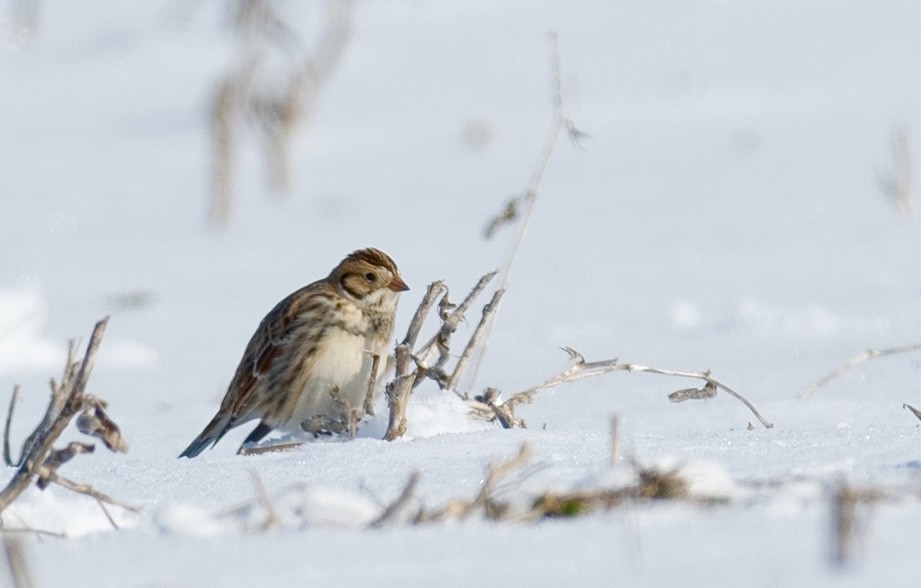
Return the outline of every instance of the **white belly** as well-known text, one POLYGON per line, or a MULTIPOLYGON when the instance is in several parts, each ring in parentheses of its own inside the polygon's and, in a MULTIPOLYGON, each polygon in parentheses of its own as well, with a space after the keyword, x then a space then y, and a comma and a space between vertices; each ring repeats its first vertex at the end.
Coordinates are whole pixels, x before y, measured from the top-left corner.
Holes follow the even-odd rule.
POLYGON ((374 352, 381 355, 375 388, 383 384, 380 380, 386 360, 386 350, 374 349, 365 337, 337 329, 328 334, 324 343, 318 350, 313 372, 299 398, 292 420, 283 427, 293 431, 302 431, 301 424, 322 417, 348 422, 350 411, 358 411, 359 418, 364 414, 362 410, 368 388, 374 352))

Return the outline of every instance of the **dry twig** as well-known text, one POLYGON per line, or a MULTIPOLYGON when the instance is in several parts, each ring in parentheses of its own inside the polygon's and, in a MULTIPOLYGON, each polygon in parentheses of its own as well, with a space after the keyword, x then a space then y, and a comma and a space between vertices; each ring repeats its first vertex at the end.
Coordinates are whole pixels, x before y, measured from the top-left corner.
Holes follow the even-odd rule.
POLYGON ((456 391, 459 381, 472 357, 473 353, 478 349, 485 349, 486 339, 494 319, 495 314, 499 308, 499 304, 505 292, 505 288, 499 288, 494 292, 490 302, 485 305, 482 312, 482 317, 458 361, 452 374, 447 383, 447 389, 456 391))
POLYGON ((798 399, 804 399, 811 396, 822 387, 837 378, 863 364, 875 358, 898 354, 914 352, 921 350, 921 343, 918 343, 909 345, 879 350, 873 349, 868 350, 851 358, 839 366, 817 381, 803 388, 798 395, 798 399))
POLYGON ((2 543, 10 578, 11 585, 15 588, 30 588, 35 585, 29 562, 24 544, 21 538, 8 535, 6 529, 2 534, 2 543))
POLYGON ((500 519, 507 513, 508 505, 499 504, 495 499, 494 494, 496 487, 503 478, 524 466, 530 461, 532 453, 530 447, 525 442, 514 456, 504 461, 487 465, 485 476, 475 497, 469 500, 457 499, 450 501, 441 507, 432 511, 420 510, 415 519, 416 524, 440 522, 449 519, 465 519, 477 512, 482 512, 485 518, 500 519))
POLYGON ((240 34, 241 64, 220 83, 212 101, 210 126, 212 147, 211 220, 220 225, 227 225, 232 214, 235 181, 233 172, 241 135, 247 122, 256 130, 262 142, 270 186, 278 193, 287 193, 290 189, 290 154, 292 140, 297 130, 305 125, 315 110, 320 94, 343 55, 351 34, 351 0, 329 0, 326 21, 321 37, 309 55, 291 56, 298 63, 286 72, 282 81, 263 81, 270 69, 266 64, 266 55, 274 50, 289 54, 292 48, 300 47, 296 34, 277 11, 274 4, 265 0, 245 0, 238 3, 235 21, 240 34))
POLYGON ((616 465, 620 462, 621 456, 621 418, 616 414, 611 417, 611 444, 610 457, 612 465, 616 465))
POLYGON ((364 400, 362 408, 364 415, 374 416, 374 399, 377 383, 378 370, 379 370, 381 358, 379 354, 373 353, 371 355, 372 361, 371 370, 364 400))
MULTIPOLYGON (((553 119, 529 185, 525 192, 505 204, 499 214, 490 219, 484 232, 486 238, 490 238, 503 225, 514 221, 518 223, 499 274, 497 289, 506 291, 508 284, 508 278, 526 232, 533 209, 540 191, 545 173, 560 135, 565 129, 572 140, 578 144, 578 140, 585 136, 566 115, 563 106, 560 57, 557 35, 553 31, 548 35, 550 47, 552 118, 553 119)), ((471 365, 468 378, 468 389, 472 389, 483 357, 492 326, 491 321, 485 328, 476 347, 471 353, 471 365)))
POLYGON ((18 385, 14 385, 10 400, 10 401, 4 427, 3 448, 3 457, 5 465, 12 467, 13 466, 17 466, 20 464, 12 460, 9 440, 12 417, 15 405, 18 398, 19 390, 20 389, 18 385))
POLYGON ((529 445, 523 442, 517 454, 505 461, 497 464, 491 464, 487 467, 486 476, 477 495, 459 514, 459 518, 463 519, 467 517, 478 509, 482 509, 485 513, 489 514, 492 495, 497 485, 503 478, 527 464, 533 455, 529 445))
POLYGON ((417 471, 412 473, 400 494, 384 511, 382 514, 369 525, 372 528, 384 528, 399 516, 399 514, 405 510, 406 506, 413 496, 420 476, 417 471))
MULTIPOLYGON (((765 419, 750 401, 731 388, 712 377, 709 371, 689 371, 658 368, 631 363, 620 363, 618 359, 590 362, 586 362, 583 356, 571 348, 563 348, 575 362, 563 371, 534 386, 514 394, 504 403, 513 413, 517 405, 531 403, 537 392, 562 384, 617 371, 654 373, 669 376, 691 378, 703 380, 706 384, 701 388, 679 390, 669 395, 669 400, 675 404, 691 399, 702 399, 711 398, 716 395, 717 389, 721 389, 744 404, 762 424, 766 428, 772 428, 773 424, 765 419)), ((484 402, 475 400, 468 402, 476 415, 482 416, 487 415, 487 420, 492 420, 492 408, 482 406, 484 402)))
POLYGON ((409 397, 413 389, 427 378, 433 380, 443 389, 453 390, 462 399, 466 397, 456 391, 455 387, 466 366, 472 351, 482 336, 498 306, 504 290, 497 290, 489 303, 484 306, 481 318, 464 350, 449 373, 445 366, 450 358, 450 340, 472 303, 496 273, 492 272, 483 276, 459 306, 454 306, 448 299, 448 289, 441 280, 430 284, 412 319, 405 338, 395 349, 396 372, 393 380, 386 385, 386 394, 390 410, 388 429, 384 439, 393 440, 405 435, 406 423, 405 414, 409 397), (443 323, 436 334, 415 353, 413 350, 421 328, 438 299, 439 317, 443 323))
POLYGON ((409 396, 416 381, 424 376, 424 372, 417 371, 413 367, 413 356, 412 351, 422 326, 437 297, 447 290, 442 281, 437 281, 430 284, 423 299, 418 307, 402 342, 395 348, 395 372, 394 379, 386 385, 386 392, 389 408, 389 419, 388 426, 384 439, 390 441, 402 437, 406 430, 406 412, 409 396))
POLYGON ((449 300, 447 287, 444 287, 443 295, 439 303, 439 316, 443 324, 438 331, 415 355, 417 365, 427 370, 426 376, 438 382, 442 388, 457 392, 454 386, 459 375, 457 367, 452 374, 446 373, 445 367, 451 356, 450 351, 450 340, 460 323, 465 320, 467 312, 475 300, 497 273, 491 272, 483 275, 460 305, 454 306, 449 300), (430 363, 437 349, 438 358, 434 366, 426 368, 430 363))
POLYGON ((237 454, 246 456, 287 451, 297 448, 304 444, 300 442, 291 442, 287 443, 280 443, 264 445, 250 446, 241 447, 237 454))
MULTIPOLYGON (((81 429, 103 439, 107 446, 114 451, 127 451, 127 445, 121 437, 118 428, 104 412, 105 403, 98 398, 84 394, 108 318, 104 318, 95 325, 83 361, 74 361, 75 345, 71 341, 61 384, 51 382, 52 396, 44 417, 24 443, 20 458, 16 464, 18 470, 0 493, 0 513, 13 503, 36 477, 38 487, 43 490, 49 483, 55 483, 70 490, 90 496, 99 501, 115 505, 133 511, 138 509, 119 502, 85 484, 78 484, 60 476, 56 470, 77 454, 91 452, 95 447, 90 444, 72 442, 65 449, 55 450, 52 446, 77 414, 82 412, 85 416, 81 429)), ((10 405, 5 429, 4 456, 7 463, 13 465, 9 453, 9 423, 15 403, 15 394, 10 405)), ((106 510, 107 518, 114 523, 106 510)))
POLYGON ((835 567, 842 567, 849 563, 854 556, 864 532, 864 521, 860 517, 859 506, 866 504, 871 504, 885 498, 885 493, 875 489, 863 490, 852 487, 844 482, 840 482, 833 492, 831 503, 831 523, 830 562, 835 567))

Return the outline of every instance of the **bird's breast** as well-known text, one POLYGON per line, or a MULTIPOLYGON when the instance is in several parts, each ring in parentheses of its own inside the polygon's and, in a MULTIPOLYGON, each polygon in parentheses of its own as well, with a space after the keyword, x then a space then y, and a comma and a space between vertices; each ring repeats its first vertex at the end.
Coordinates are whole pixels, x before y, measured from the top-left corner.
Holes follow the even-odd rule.
MULTIPOLYGON (((381 356, 378 375, 383 374, 383 367, 386 363, 386 342, 382 346, 378 337, 367 337, 339 328, 331 328, 315 352, 315 358, 307 363, 296 405, 287 428, 296 430, 303 422, 322 416, 340 420, 349 410, 362 408, 368 388, 374 353, 381 356)), ((377 386, 382 385, 378 377, 377 386)))
POLYGON ((367 346, 365 337, 340 329, 335 328, 330 330, 325 339, 317 350, 317 358, 312 362, 313 372, 311 379, 321 380, 335 385, 344 386, 366 369, 366 352, 367 346))

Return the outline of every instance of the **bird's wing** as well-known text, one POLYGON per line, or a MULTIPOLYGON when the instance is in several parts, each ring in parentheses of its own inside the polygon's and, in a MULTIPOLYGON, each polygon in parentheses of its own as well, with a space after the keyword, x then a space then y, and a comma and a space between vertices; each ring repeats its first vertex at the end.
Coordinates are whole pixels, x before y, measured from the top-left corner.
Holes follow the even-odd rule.
POLYGON ((259 383, 273 371, 273 366, 277 361, 292 357, 289 347, 295 340, 294 332, 298 327, 298 321, 303 301, 309 298, 312 290, 316 289, 317 284, 312 284, 295 292, 276 305, 262 321, 248 344, 221 406, 221 412, 230 415, 228 428, 264 414, 266 411, 263 405, 270 400, 269 395, 261 391, 259 383))

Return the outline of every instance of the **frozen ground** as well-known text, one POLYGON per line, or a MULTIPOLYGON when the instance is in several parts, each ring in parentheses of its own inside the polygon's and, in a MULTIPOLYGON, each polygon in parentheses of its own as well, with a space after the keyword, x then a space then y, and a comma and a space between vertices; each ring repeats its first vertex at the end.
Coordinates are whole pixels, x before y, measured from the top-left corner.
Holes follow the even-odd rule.
MULTIPOLYGON (((98 317, 113 315, 90 383, 127 435, 129 454, 84 456, 65 466, 64 474, 143 508, 139 516, 113 510, 122 529, 114 532, 92 500, 56 489, 27 491, 3 524, 66 532, 69 538, 28 540, 29 559, 39 586, 272 586, 292 581, 348 585, 749 585, 753 586, 908 585, 917 575, 921 425, 901 404, 921 404, 918 355, 883 358, 837 380, 806 402, 794 399, 799 389, 860 350, 921 341, 921 236, 917 222, 901 222, 879 187, 891 167, 890 128, 921 129, 920 5, 913 3, 730 1, 698 2, 358 2, 351 43, 295 153, 295 190, 287 200, 267 195, 256 151, 242 152, 237 216, 227 231, 217 231, 205 221, 208 169, 207 103, 214 86, 236 57, 223 3, 41 2, 37 35, 24 46, 10 30, 13 1, 0 5, 0 194, 0 406, 16 382, 24 389, 12 435, 21 440, 46 404, 47 377, 58 374, 68 337, 86 338, 98 317), (510 231, 487 243, 479 235, 487 217, 527 184, 549 123, 547 30, 559 33, 566 112, 590 137, 583 152, 562 143, 554 155, 477 383, 514 392, 566 367, 565 344, 593 359, 612 358, 677 369, 707 369, 751 399, 777 427, 747 429, 751 414, 729 397, 671 406, 665 396, 688 383, 660 376, 617 374, 545 392, 522 412, 531 428, 507 432, 469 423, 453 398, 425 389, 414 400, 407 440, 379 442, 380 420, 351 443, 317 442, 288 453, 242 458, 233 454, 243 429, 194 461, 174 458, 211 417, 253 328, 278 298, 327 272, 348 251, 372 244, 393 254, 411 286, 397 316, 401 333, 428 282, 442 278, 459 293, 502 260, 510 231), (608 467, 609 417, 623 419, 624 453, 646 464, 674 464, 723 505, 639 504, 572 520, 516 525, 478 521, 372 531, 360 527, 399 493, 412 470, 421 472, 418 496, 428 507, 475 494, 487 464, 512 455, 525 440, 534 448, 533 467, 509 481, 503 492, 598 486, 629 466, 608 467), (842 480, 896 495, 861 510, 862 530, 855 559, 842 570, 828 566, 831 486, 842 480), (253 472, 271 495, 303 505, 303 512, 275 531, 254 534, 216 515, 254 496, 253 472), (469 125, 491 128, 492 141, 478 151, 463 140, 469 125), (125 309, 126 295, 147 303, 125 309)), ((322 9, 294 7, 300 23, 315 23, 322 9)))

